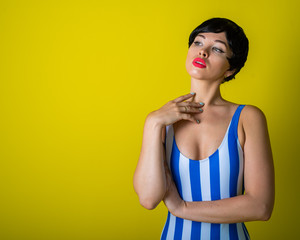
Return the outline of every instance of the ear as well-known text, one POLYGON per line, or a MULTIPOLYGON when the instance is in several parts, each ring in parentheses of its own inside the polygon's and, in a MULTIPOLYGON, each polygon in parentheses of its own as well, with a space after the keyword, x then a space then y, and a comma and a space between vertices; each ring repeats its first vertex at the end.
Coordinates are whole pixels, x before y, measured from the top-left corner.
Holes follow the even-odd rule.
POLYGON ((235 73, 236 69, 232 69, 234 70, 227 70, 224 75, 224 79, 225 78, 229 77, 235 73))

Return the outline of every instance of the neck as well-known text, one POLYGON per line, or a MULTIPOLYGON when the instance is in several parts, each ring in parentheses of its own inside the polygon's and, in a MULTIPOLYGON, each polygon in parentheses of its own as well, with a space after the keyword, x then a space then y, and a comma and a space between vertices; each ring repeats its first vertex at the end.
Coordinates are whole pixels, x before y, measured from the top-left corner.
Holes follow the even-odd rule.
POLYGON ((221 95, 220 88, 220 82, 218 81, 211 82, 202 80, 194 79, 192 77, 191 82, 191 92, 196 92, 195 96, 192 101, 195 102, 203 102, 206 106, 217 105, 222 102, 224 101, 224 100, 221 95))

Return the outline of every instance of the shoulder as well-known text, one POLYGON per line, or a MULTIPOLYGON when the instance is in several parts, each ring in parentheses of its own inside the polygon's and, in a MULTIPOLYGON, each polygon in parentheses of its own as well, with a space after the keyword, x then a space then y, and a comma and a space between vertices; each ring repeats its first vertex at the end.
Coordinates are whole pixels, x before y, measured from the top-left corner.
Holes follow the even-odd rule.
POLYGON ((238 137, 241 145, 244 151, 244 145, 247 138, 248 140, 252 139, 256 142, 258 142, 263 139, 265 139, 268 135, 268 130, 267 123, 265 115, 261 109, 255 106, 251 105, 245 105, 241 112, 238 127, 238 137))
POLYGON ((252 105, 245 105, 245 106, 241 113, 241 117, 245 118, 249 118, 248 117, 252 119, 252 118, 257 119, 265 119, 265 115, 261 109, 256 106, 252 105))
POLYGON ((266 117, 262 110, 256 106, 250 105, 246 105, 242 111, 241 112, 240 119, 243 126, 245 130, 251 128, 253 128, 266 125, 266 117))

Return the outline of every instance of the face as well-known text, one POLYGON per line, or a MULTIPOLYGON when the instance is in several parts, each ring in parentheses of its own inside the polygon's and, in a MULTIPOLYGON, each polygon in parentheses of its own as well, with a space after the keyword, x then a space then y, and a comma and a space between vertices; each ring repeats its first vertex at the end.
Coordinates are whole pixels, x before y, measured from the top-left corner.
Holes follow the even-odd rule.
POLYGON ((232 53, 227 42, 226 36, 224 32, 219 33, 199 33, 194 40, 188 51, 186 62, 186 67, 187 71, 192 78, 202 80, 223 81, 223 79, 233 74, 235 70, 229 70, 230 66, 227 58, 231 57, 232 53))

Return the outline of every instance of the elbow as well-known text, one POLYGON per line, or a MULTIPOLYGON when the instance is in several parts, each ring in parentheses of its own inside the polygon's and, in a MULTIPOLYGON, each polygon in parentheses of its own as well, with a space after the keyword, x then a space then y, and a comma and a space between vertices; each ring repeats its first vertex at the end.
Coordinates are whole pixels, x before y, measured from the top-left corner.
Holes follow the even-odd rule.
POLYGON ((135 185, 134 186, 135 192, 137 193, 139 200, 140 205, 149 210, 151 210, 155 209, 162 200, 164 195, 165 194, 163 190, 161 191, 155 190, 155 192, 152 190, 145 190, 141 185, 140 187, 135 185))
POLYGON ((160 202, 162 198, 161 198, 158 196, 156 196, 156 197, 152 195, 152 196, 148 193, 136 191, 138 190, 136 188, 135 190, 138 196, 140 205, 149 210, 151 210, 155 209, 160 202))
POLYGON ((268 204, 263 204, 261 208, 260 209, 259 213, 258 220, 264 221, 268 221, 271 218, 273 207, 268 206, 268 204))
POLYGON ((140 205, 149 210, 151 210, 155 209, 160 202, 161 200, 160 201, 157 197, 157 199, 153 197, 149 196, 149 194, 145 195, 145 194, 139 192, 135 189, 138 196, 140 205))
POLYGON ((271 218, 272 212, 273 211, 265 211, 261 216, 260 220, 263 221, 267 221, 271 218))
POLYGON ((134 181, 134 189, 139 199, 139 203, 145 208, 149 210, 151 210, 155 209, 162 200, 165 194, 165 189, 163 188, 152 186, 146 188, 145 186, 144 188, 144 184, 140 184, 140 182, 136 181, 134 181))
POLYGON ((152 210, 156 208, 159 203, 159 202, 156 201, 152 199, 139 199, 141 205, 145 208, 149 210, 152 210))

